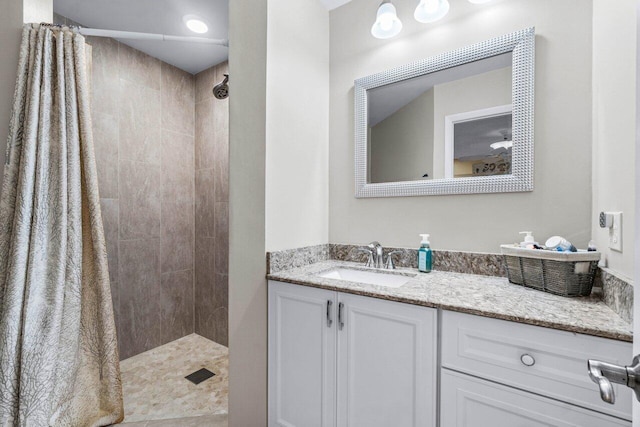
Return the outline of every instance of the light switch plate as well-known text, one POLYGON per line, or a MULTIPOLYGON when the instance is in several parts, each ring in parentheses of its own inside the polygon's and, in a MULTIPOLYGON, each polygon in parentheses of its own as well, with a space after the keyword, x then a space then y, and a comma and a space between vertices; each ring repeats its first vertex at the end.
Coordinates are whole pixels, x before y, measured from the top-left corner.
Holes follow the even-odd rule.
POLYGON ((613 224, 609 231, 609 248, 616 251, 622 252, 622 212, 610 212, 613 217, 613 224))

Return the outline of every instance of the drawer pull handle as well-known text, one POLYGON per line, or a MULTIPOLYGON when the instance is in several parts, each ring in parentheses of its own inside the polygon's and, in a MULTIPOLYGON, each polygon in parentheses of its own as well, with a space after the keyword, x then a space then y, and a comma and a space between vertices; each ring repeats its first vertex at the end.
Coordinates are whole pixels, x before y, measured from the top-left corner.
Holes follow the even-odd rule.
POLYGON ((326 313, 327 327, 331 327, 333 322, 332 318, 331 317, 331 312, 332 304, 333 304, 332 300, 327 300, 326 313))
POLYGON ((522 354, 520 360, 521 358, 521 362, 526 366, 530 366, 528 367, 535 365, 535 360, 532 355, 526 354, 522 354))

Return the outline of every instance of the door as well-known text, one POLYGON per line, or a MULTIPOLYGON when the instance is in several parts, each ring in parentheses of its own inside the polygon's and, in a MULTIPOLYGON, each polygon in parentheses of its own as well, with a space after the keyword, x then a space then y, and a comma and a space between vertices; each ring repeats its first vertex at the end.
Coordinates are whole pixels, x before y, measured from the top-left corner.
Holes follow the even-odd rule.
POLYGON ((278 282, 269 281, 268 331, 269 336, 268 385, 268 415, 270 427, 335 427, 336 329, 334 324, 336 300, 337 296, 336 292, 278 282))
POLYGON ((347 294, 338 294, 338 389, 337 393, 338 427, 402 427, 435 426, 436 384, 437 311, 433 309, 347 294))

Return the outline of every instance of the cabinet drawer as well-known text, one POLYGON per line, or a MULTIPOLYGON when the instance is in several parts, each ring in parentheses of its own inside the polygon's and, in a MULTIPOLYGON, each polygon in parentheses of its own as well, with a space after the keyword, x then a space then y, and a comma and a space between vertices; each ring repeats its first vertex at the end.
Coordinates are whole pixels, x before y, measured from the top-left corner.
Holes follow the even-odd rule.
POLYGON ((539 427, 555 426, 560 427, 631 427, 630 422, 519 390, 443 369, 442 374, 441 409, 441 427, 512 427, 516 426, 539 427))
POLYGON ((442 318, 442 366, 536 393, 586 408, 595 410, 631 420, 631 390, 615 384, 616 405, 607 404, 600 399, 598 388, 589 378, 587 371, 587 359, 596 359, 622 365, 628 364, 632 359, 632 347, 629 343, 501 320, 454 312, 444 311, 442 318))

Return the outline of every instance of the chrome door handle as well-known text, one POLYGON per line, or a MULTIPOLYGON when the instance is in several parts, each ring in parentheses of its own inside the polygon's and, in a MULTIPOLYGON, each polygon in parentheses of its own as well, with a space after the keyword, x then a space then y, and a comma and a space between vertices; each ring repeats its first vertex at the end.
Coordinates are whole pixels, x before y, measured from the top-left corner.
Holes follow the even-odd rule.
POLYGON ((331 327, 333 322, 331 315, 332 300, 327 300, 326 313, 327 327, 331 327))
POLYGON ((343 317, 343 312, 344 304, 341 302, 340 301, 338 308, 338 322, 339 330, 342 330, 344 326, 343 317))
POLYGON ((595 360, 588 360, 588 372, 591 379, 594 383, 598 384, 602 400, 611 404, 615 404, 615 394, 612 383, 622 384, 634 390, 637 400, 640 401, 640 355, 636 355, 633 360, 632 365, 625 367, 595 360))

